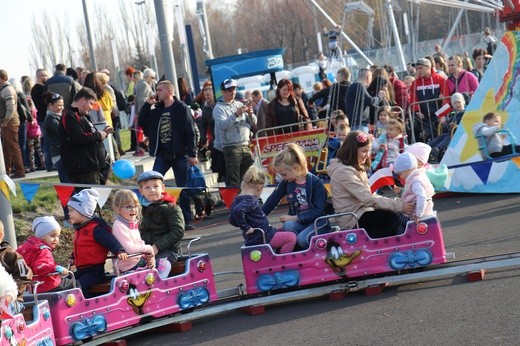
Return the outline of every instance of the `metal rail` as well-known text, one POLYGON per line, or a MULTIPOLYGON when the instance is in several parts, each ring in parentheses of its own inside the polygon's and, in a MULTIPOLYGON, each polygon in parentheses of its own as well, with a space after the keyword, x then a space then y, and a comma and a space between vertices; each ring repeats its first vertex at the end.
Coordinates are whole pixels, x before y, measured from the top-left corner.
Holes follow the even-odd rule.
POLYGON ((243 295, 241 288, 222 291, 218 291, 218 296, 224 298, 226 301, 218 301, 205 307, 195 310, 187 314, 179 314, 175 316, 157 319, 149 323, 118 331, 97 337, 83 345, 97 345, 129 336, 148 330, 176 323, 195 320, 212 316, 242 308, 257 305, 262 305, 266 306, 317 298, 333 292, 353 292, 379 285, 393 286, 441 279, 482 270, 520 266, 520 252, 452 262, 436 266, 423 268, 424 270, 417 272, 390 275, 376 278, 353 280, 345 282, 281 293, 260 297, 243 295), (232 296, 232 292, 236 292, 236 297, 232 296))

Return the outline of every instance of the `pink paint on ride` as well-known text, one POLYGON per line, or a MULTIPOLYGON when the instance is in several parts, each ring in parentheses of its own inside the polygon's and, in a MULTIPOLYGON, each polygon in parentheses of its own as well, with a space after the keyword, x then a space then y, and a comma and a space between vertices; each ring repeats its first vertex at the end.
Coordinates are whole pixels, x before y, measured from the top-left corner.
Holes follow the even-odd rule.
POLYGON ((26 303, 24 313, 17 314, 11 318, 1 319, 0 342, 0 346, 9 345, 31 345, 44 344, 49 345, 54 344, 54 336, 52 320, 48 302, 42 299, 38 304, 30 303, 26 303), (24 316, 33 316, 26 320, 24 316))
POLYGON ((284 254, 275 254, 269 245, 242 247, 242 258, 246 283, 246 289, 248 294, 285 288, 330 282, 342 279, 358 277, 432 265, 446 262, 446 255, 440 222, 434 217, 421 220, 424 225, 408 222, 406 233, 399 235, 377 239, 371 239, 363 229, 346 230, 315 236, 311 239, 310 247, 302 251, 284 254))
POLYGON ((106 328, 97 334, 104 334, 181 311, 180 302, 181 295, 187 293, 191 290, 206 290, 209 301, 215 301, 217 297, 212 266, 208 254, 194 255, 186 261, 184 273, 163 279, 160 278, 157 269, 150 269, 139 271, 113 278, 108 293, 92 298, 86 299, 79 288, 53 293, 44 293, 37 296, 49 300, 53 320, 56 345, 63 345, 75 342, 72 331, 75 325, 91 323, 97 316, 102 316, 106 322, 106 328), (67 304, 68 297, 74 297, 76 301, 75 305, 70 308, 67 304), (146 283, 147 276, 153 278, 153 284, 146 283))

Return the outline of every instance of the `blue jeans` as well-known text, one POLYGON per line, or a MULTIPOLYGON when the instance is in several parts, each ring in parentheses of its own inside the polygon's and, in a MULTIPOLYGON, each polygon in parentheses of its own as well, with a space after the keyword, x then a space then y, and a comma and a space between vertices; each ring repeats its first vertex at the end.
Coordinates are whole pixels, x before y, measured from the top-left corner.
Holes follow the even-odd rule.
MULTIPOLYGON (((189 160, 187 155, 168 155, 160 154, 156 156, 153 167, 153 170, 165 175, 171 167, 172 168, 177 187, 183 187, 187 186, 189 166, 189 160)), ((179 205, 183 213, 185 225, 189 225, 192 221, 192 217, 190 204, 189 191, 185 189, 183 189, 179 197, 179 205)))
MULTIPOLYGON (((304 225, 297 221, 286 221, 283 225, 283 231, 289 231, 293 232, 297 234, 297 242, 300 248, 305 249, 309 247, 310 243, 310 239, 315 235, 314 228, 314 222, 309 225, 304 225)), ((328 222, 325 220, 320 220, 318 223, 318 234, 327 233, 327 228, 328 222)))

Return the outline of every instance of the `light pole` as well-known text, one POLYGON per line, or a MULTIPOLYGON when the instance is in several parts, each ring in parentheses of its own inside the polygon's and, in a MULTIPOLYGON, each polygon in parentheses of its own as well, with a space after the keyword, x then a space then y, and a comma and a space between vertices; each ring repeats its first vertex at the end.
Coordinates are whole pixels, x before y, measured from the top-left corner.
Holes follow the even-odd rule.
POLYGON ((95 57, 94 47, 93 40, 90 27, 90 24, 87 7, 86 0, 82 0, 84 14, 86 27, 88 41, 89 43, 89 48, 91 67, 92 71, 97 71, 97 65, 95 57))
POLYGON ((153 70, 157 73, 158 73, 157 59, 156 60, 155 49, 155 41, 153 35, 153 30, 150 23, 150 19, 148 6, 146 4, 146 0, 142 0, 144 1, 136 1, 135 4, 141 6, 139 5, 144 5, 144 9, 146 20, 146 34, 148 46, 148 50, 150 57, 150 64, 153 70))

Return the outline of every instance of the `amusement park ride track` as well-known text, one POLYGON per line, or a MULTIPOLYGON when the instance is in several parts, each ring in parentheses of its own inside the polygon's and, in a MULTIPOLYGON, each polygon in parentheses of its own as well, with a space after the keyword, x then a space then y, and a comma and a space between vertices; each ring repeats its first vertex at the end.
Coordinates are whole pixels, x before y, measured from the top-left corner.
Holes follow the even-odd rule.
POLYGON ((379 277, 362 278, 298 290, 293 290, 271 295, 244 295, 241 284, 236 288, 218 292, 219 300, 206 306, 187 313, 161 318, 148 323, 117 331, 112 333, 104 334, 84 343, 84 345, 98 345, 130 336, 142 332, 178 323, 188 322, 221 314, 234 310, 255 307, 260 307, 260 314, 265 306, 288 303, 316 298, 328 295, 332 299, 340 299, 350 292, 365 290, 367 295, 379 294, 384 287, 438 280, 462 275, 466 275, 469 281, 475 281, 483 279, 486 270, 499 269, 520 266, 520 253, 511 253, 509 254, 497 255, 466 260, 454 261, 443 264, 411 270, 402 273, 396 272, 392 274, 379 277))

